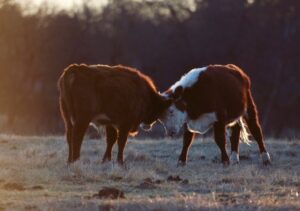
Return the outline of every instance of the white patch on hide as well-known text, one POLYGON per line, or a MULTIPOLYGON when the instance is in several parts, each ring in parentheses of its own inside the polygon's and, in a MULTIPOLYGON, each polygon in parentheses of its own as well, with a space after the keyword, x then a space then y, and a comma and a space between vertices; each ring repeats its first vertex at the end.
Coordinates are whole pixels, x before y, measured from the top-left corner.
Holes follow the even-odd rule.
POLYGON ((206 70, 207 68, 208 67, 203 67, 201 68, 196 68, 191 70, 183 76, 182 76, 180 80, 175 83, 175 84, 171 86, 171 91, 172 89, 173 93, 178 86, 182 86, 184 88, 193 86, 197 81, 200 74, 206 70))
POLYGON ((186 112, 183 112, 176 108, 176 107, 174 104, 169 107, 164 115, 160 120, 164 125, 164 126, 169 133, 172 133, 177 134, 180 130, 184 123, 186 122, 187 116, 186 112))
POLYGON ((210 112, 212 113, 206 113, 200 116, 198 119, 194 120, 187 120, 188 129, 190 132, 203 134, 207 132, 211 127, 213 124, 213 123, 217 121, 217 117, 215 112, 210 112))

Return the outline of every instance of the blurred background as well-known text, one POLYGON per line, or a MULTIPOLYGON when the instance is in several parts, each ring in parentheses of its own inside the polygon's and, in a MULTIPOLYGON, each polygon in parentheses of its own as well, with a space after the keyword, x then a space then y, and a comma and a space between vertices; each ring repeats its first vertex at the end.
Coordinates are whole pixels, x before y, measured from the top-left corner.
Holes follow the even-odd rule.
POLYGON ((121 64, 134 67, 153 78, 159 90, 163 91, 180 78, 180 76, 192 68, 205 66, 211 64, 224 64, 233 63, 244 69, 251 76, 253 94, 259 109, 261 121, 265 134, 270 136, 294 138, 300 135, 300 0, 105 0, 101 1, 61 0, 44 1, 40 0, 0 0, 0 133, 35 134, 63 134, 64 128, 59 111, 57 81, 64 68, 70 63, 105 64, 121 64))

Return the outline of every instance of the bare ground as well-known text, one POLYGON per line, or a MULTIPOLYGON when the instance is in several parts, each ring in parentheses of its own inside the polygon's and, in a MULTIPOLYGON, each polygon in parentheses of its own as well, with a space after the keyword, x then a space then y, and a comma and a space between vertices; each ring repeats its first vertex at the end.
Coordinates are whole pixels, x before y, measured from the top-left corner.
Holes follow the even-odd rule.
MULTIPOLYGON (((253 143, 249 146, 241 144, 240 164, 227 167, 223 167, 219 160, 219 151, 212 139, 196 139, 189 153, 189 160, 186 167, 177 167, 177 158, 181 149, 181 140, 164 139, 160 140, 142 140, 130 139, 125 149, 126 163, 125 167, 120 167, 114 162, 101 164, 101 158, 104 152, 105 144, 104 140, 85 140, 82 147, 81 160, 70 166, 66 166, 67 146, 63 137, 25 137, 1 135, 0 142, 0 210, 173 210, 300 210, 300 140, 267 140, 267 144, 273 163, 270 167, 263 167, 260 162, 257 145, 253 143), (114 188, 122 192, 124 198, 112 199, 101 198, 98 192, 105 187, 114 188)), ((116 156, 116 149, 114 149, 114 159, 116 156)))

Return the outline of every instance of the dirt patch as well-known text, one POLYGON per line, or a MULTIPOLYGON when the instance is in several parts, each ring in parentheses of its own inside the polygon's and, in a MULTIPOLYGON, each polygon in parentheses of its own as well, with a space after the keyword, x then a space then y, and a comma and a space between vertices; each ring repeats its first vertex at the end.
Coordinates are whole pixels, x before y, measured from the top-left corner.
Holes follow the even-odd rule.
POLYGON ((286 156, 293 157, 297 157, 297 152, 291 151, 287 151, 286 154, 286 156))
POLYGON ((215 156, 211 161, 213 162, 211 163, 221 163, 221 159, 219 157, 215 156))
POLYGON ((237 199, 233 196, 230 194, 223 193, 223 194, 216 195, 218 196, 216 197, 218 201, 225 205, 230 205, 235 204, 237 203, 237 199))
POLYGON ((16 150, 17 148, 17 146, 11 146, 10 149, 12 150, 16 150))
MULTIPOLYGON (((0 144, 5 144, 10 143, 6 140, 0 140, 0 144)), ((1 210, 1 209, 0 208, 0 210, 1 210)))
POLYGON ((110 179, 114 181, 119 181, 123 179, 121 176, 116 176, 112 175, 110 179))
POLYGON ((40 185, 36 185, 29 188, 32 190, 43 190, 44 188, 44 187, 40 185))
POLYGON ((229 184, 234 183, 234 179, 230 178, 223 178, 222 180, 217 182, 217 184, 229 184))
POLYGON ((12 191, 16 190, 14 191, 24 191, 25 189, 23 185, 18 183, 7 183, 2 186, 3 188, 3 189, 12 191))
POLYGON ((105 188, 101 189, 98 193, 93 195, 93 198, 106 199, 112 199, 125 198, 125 196, 124 192, 116 188, 108 187, 103 187, 105 188))
POLYGON ((239 159, 242 161, 243 160, 251 160, 251 157, 248 155, 239 155, 239 159))
POLYGON ((33 205, 26 205, 24 208, 24 210, 32 211, 33 210, 40 210, 37 206, 33 205))
POLYGON ((155 185, 160 184, 164 182, 161 180, 153 180, 150 178, 146 178, 146 180, 145 178, 141 184, 137 186, 137 188, 142 189, 152 189, 158 187, 155 185))
POLYGON ((176 175, 178 176, 172 176, 172 175, 168 177, 167 180, 167 181, 171 181, 178 182, 182 181, 182 177, 181 179, 180 176, 176 175))
POLYGON ((179 175, 174 176, 170 175, 172 176, 168 176, 167 181, 170 182, 180 182, 182 184, 188 184, 189 182, 190 181, 186 179, 182 179, 179 175))

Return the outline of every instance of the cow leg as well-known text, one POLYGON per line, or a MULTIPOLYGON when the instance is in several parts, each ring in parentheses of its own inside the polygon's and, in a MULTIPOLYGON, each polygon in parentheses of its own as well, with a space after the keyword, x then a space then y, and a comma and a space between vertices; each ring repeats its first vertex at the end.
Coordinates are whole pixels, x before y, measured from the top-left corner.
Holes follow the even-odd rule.
POLYGON ((232 132, 230 137, 231 145, 231 149, 230 162, 231 164, 235 164, 239 163, 239 143, 241 127, 239 124, 235 124, 231 129, 232 132))
POLYGON ((255 118, 245 118, 246 121, 249 129, 253 137, 256 141, 259 147, 259 148, 261 155, 262 161, 264 165, 270 165, 271 163, 270 156, 266 149, 263 139, 263 137, 261 127, 257 119, 255 118))
POLYGON ((255 103, 251 93, 249 89, 247 96, 248 98, 247 113, 244 118, 246 121, 249 129, 252 135, 258 144, 262 159, 264 165, 267 165, 271 164, 269 153, 266 150, 265 144, 264 144, 262 132, 261 127, 259 123, 259 120, 255 103))
POLYGON ((118 133, 116 129, 114 127, 110 126, 106 126, 106 131, 107 141, 106 139, 107 143, 106 150, 102 160, 102 162, 109 161, 111 161, 112 154, 112 150, 113 146, 115 143, 117 139, 118 133))
POLYGON ((71 160, 73 152, 73 144, 72 140, 73 126, 70 121, 65 121, 66 137, 68 145, 69 153, 68 157, 68 161, 69 163, 72 162, 71 160))
POLYGON ((187 165, 186 164, 187 156, 189 148, 194 138, 195 134, 195 133, 190 132, 188 129, 187 124, 184 124, 184 132, 183 141, 183 145, 182 149, 181 154, 179 157, 178 164, 176 165, 181 166, 187 165))
POLYGON ((125 146, 127 142, 127 138, 129 133, 129 130, 124 129, 120 129, 119 131, 119 135, 117 140, 118 146, 118 151, 117 160, 119 164, 123 165, 124 161, 123 156, 125 146))
POLYGON ((60 96, 60 108, 61 114, 63 118, 65 126, 66 136, 67 141, 68 145, 69 152, 68 157, 68 162, 71 162, 73 146, 72 143, 72 138, 73 124, 72 126, 71 118, 69 114, 68 110, 64 102, 60 96))
POLYGON ((80 151, 82 142, 84 137, 85 132, 88 127, 89 123, 89 121, 85 120, 80 120, 75 122, 73 128, 72 133, 72 137, 70 145, 69 143, 69 148, 71 145, 71 154, 69 154, 69 157, 68 162, 71 163, 79 159, 80 155, 80 151))
POLYGON ((225 124, 222 122, 216 122, 214 125, 214 135, 215 141, 220 149, 221 153, 221 158, 222 162, 224 165, 228 165, 229 163, 229 158, 226 151, 226 145, 225 128, 225 124))
POLYGON ((69 152, 68 159, 68 163, 72 162, 71 160, 73 152, 72 136, 73 130, 73 126, 71 124, 67 124, 66 127, 66 134, 68 146, 69 152))

